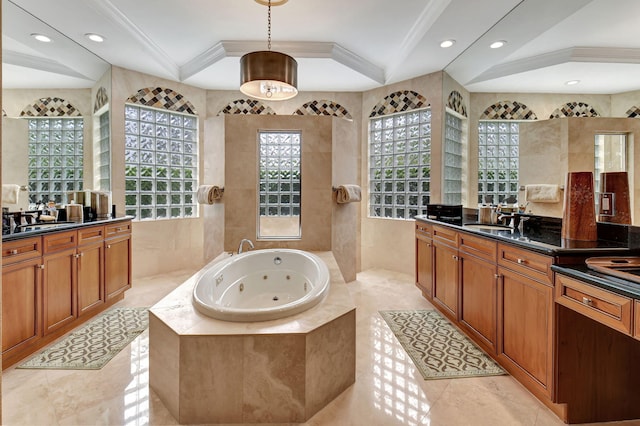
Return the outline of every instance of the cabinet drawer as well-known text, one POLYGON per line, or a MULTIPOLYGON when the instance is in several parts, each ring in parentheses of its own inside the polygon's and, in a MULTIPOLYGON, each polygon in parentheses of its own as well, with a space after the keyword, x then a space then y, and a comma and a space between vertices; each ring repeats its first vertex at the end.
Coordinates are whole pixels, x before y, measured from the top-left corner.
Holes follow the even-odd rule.
POLYGON ((633 299, 604 290, 580 281, 575 280, 559 274, 556 274, 556 302, 599 322, 631 336, 632 316, 632 309, 633 299))
POLYGON ((495 263, 497 255, 497 242, 482 237, 474 236, 463 232, 459 234, 459 249, 466 253, 486 260, 495 263))
POLYGON ((548 285, 552 285, 553 281, 553 274, 551 270, 552 258, 547 256, 499 243, 498 246, 498 264, 537 280, 548 285))
POLYGON ((444 227, 436 226, 434 225, 432 228, 432 234, 434 239, 451 246, 457 249, 458 243, 458 232, 452 229, 444 227))
POLYGON ((119 222, 115 224, 107 225, 105 227, 105 238, 110 238, 122 235, 131 234, 131 221, 126 222, 119 222))
POLYGON ((78 233, 78 246, 82 245, 94 243, 98 243, 103 241, 105 237, 105 226, 96 226, 94 227, 85 228, 81 228, 77 231, 78 233))
POLYGON ((41 237, 32 237, 34 238, 29 238, 5 242, 2 243, 2 263, 5 265, 13 263, 38 257, 42 255, 42 242, 41 237))
POLYGON ((43 236, 43 253, 45 254, 57 251, 71 248, 75 248, 77 245, 77 231, 70 231, 57 233, 43 236))
POLYGON ((416 236, 421 236, 429 238, 433 237, 432 236, 432 229, 431 225, 426 224, 416 221, 415 228, 416 236))

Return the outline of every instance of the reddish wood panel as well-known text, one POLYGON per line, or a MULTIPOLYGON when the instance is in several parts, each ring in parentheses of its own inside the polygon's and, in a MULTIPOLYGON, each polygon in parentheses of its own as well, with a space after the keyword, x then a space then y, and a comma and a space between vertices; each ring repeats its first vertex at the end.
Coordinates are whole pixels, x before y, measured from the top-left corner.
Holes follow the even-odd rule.
POLYGON ((562 237, 570 240, 593 241, 597 241, 597 231, 595 211, 593 172, 569 172, 566 179, 564 203, 562 229, 562 237))

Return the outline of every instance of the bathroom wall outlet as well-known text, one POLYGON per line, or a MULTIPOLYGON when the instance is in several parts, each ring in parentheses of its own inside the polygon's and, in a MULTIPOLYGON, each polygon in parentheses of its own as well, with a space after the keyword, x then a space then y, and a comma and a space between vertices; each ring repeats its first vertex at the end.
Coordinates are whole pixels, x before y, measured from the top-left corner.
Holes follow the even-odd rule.
POLYGON ((599 210, 599 214, 605 216, 615 216, 615 210, 614 208, 615 204, 614 202, 615 198, 615 194, 608 192, 606 193, 601 193, 599 196, 599 204, 600 208, 599 210))

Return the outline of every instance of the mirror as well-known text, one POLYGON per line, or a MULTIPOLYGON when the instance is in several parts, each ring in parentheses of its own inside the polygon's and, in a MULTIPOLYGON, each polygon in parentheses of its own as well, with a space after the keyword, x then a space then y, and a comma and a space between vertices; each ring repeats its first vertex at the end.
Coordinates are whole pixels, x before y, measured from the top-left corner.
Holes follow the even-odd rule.
MULTIPOLYGON (((3 96, 2 183, 21 186, 17 203, 2 205, 12 211, 21 209, 26 210, 38 197, 42 198, 48 192, 39 190, 50 188, 47 197, 64 204, 67 200, 64 194, 67 183, 62 184, 59 173, 51 171, 48 175, 35 177, 33 169, 29 169, 29 161, 33 162, 34 146, 29 150, 29 135, 34 136, 28 128, 27 120, 17 117, 26 116, 22 112, 30 108, 37 113, 38 108, 68 108, 66 112, 77 110, 82 123, 73 130, 81 142, 80 155, 80 169, 75 169, 74 178, 80 179, 80 185, 87 189, 110 190, 110 130, 109 103, 111 87, 111 65, 9 0, 2 0, 2 80, 3 96), (45 44, 34 39, 33 34, 47 35, 52 41, 45 44), (53 196, 54 187, 60 190, 53 196)), ((63 150, 58 158, 51 151, 51 162, 67 161, 63 150)), ((50 137, 65 136, 64 130, 60 133, 52 131, 50 137)), ((65 174, 70 171, 62 169, 65 174)))
MULTIPOLYGON (((519 170, 519 197, 524 197, 524 186, 528 184, 547 184, 564 185, 567 171, 594 171, 596 192, 600 186, 594 142, 595 134, 627 134, 626 171, 628 175, 632 224, 640 225, 640 202, 637 183, 640 172, 640 155, 633 142, 639 135, 637 118, 622 118, 633 115, 632 110, 638 103, 637 87, 623 86, 625 70, 631 72, 630 64, 625 64, 623 55, 607 57, 594 46, 606 45, 609 52, 621 47, 621 35, 625 34, 624 26, 617 24, 621 31, 610 35, 606 44, 602 39, 604 33, 591 32, 583 37, 579 31, 567 32, 569 28, 595 28, 594 20, 603 27, 614 19, 624 20, 630 14, 626 7, 612 8, 602 0, 594 1, 573 0, 565 2, 523 0, 472 44, 443 70, 451 79, 445 78, 443 85, 445 98, 454 90, 470 89, 472 96, 464 95, 469 111, 469 181, 466 191, 470 196, 464 201, 470 206, 475 206, 478 182, 474 179, 478 165, 478 119, 490 106, 505 105, 505 110, 495 110, 497 117, 505 117, 512 113, 506 101, 515 101, 526 104, 538 119, 520 123, 519 170), (573 117, 548 120, 555 110, 583 103, 596 110, 602 116, 590 118, 589 112, 574 111, 573 117), (585 79, 577 87, 565 84, 578 76, 569 74, 582 68, 577 67, 588 67, 585 79), (487 49, 491 42, 497 40, 510 40, 503 49, 487 49), (583 62, 568 54, 591 52, 590 59, 583 62), (553 14, 546 13, 545 17, 539 16, 546 10, 554 10, 553 14), (597 14, 608 7, 612 12, 597 14), (565 39, 559 34, 568 34, 565 39), (525 144, 525 137, 531 143, 525 144)), ((533 210, 534 214, 562 217, 562 203, 537 203, 533 210)), ((628 52, 634 51, 637 46, 624 42, 628 52)), ((600 221, 610 221, 605 215, 601 215, 600 221)))
POLYGON ((259 130, 258 135, 258 149, 259 153, 258 164, 258 222, 257 227, 258 239, 301 239, 301 224, 300 220, 301 200, 301 131, 259 130))

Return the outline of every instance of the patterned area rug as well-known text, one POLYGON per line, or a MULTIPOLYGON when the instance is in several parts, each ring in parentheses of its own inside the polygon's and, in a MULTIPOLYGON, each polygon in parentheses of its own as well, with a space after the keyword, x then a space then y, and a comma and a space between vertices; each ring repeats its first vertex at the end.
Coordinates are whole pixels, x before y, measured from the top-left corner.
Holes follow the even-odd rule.
POLYGON ((17 367, 17 368, 40 369, 100 369, 127 345, 148 327, 148 308, 139 308, 118 307, 109 310, 97 316, 62 340, 39 353, 17 367))
POLYGON ((401 344, 425 379, 436 379, 498 375, 507 374, 504 370, 470 340, 459 331, 446 319, 434 310, 379 311, 401 344))

